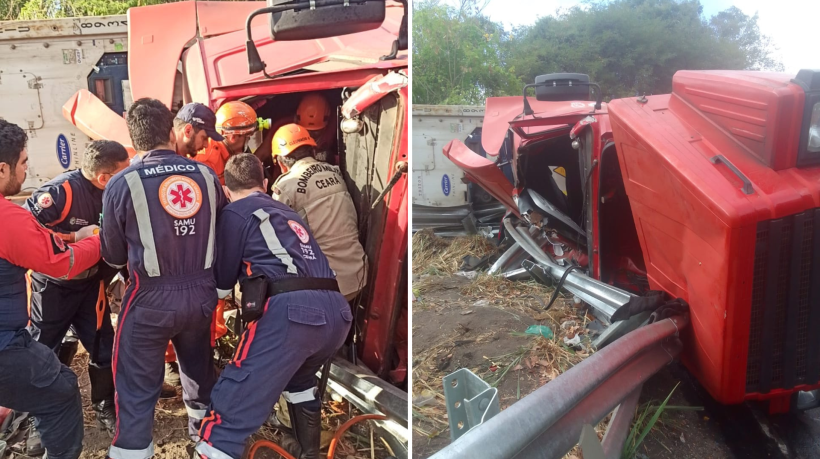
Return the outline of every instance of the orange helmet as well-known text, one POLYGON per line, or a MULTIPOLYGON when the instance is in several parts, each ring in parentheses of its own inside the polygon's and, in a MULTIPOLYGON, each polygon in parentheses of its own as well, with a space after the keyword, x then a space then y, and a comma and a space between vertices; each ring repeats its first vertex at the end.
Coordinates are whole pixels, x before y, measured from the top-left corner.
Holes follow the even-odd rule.
POLYGON ((252 133, 257 129, 257 116, 252 107, 245 103, 240 101, 231 101, 222 105, 216 113, 216 130, 221 134, 231 134, 238 135, 252 133))
POLYGON ((298 148, 306 145, 316 147, 316 143, 305 128, 297 124, 292 123, 283 126, 278 129, 274 135, 272 141, 272 152, 274 156, 286 156, 298 148))
POLYGON ((296 115, 295 122, 309 130, 313 131, 323 129, 327 124, 329 117, 329 107, 324 97, 316 92, 305 96, 301 101, 298 107, 296 115))

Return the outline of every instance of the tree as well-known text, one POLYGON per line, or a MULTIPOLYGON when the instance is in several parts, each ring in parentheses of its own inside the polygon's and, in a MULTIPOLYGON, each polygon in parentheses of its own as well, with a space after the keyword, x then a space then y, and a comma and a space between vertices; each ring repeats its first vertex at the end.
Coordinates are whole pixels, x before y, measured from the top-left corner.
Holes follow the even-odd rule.
POLYGON ((413 21, 413 103, 483 103, 483 99, 491 96, 520 94, 523 84, 533 82, 537 75, 560 72, 585 73, 603 89, 605 98, 610 98, 670 92, 673 74, 678 70, 735 69, 783 71, 783 66, 773 55, 775 50, 770 38, 760 33, 757 15, 748 16, 734 6, 710 18, 704 17, 700 0, 628 0, 590 1, 539 19, 535 24, 507 31, 500 25, 483 15, 475 0, 462 0, 458 7, 451 7, 429 0, 415 6, 413 21))
POLYGON ((512 43, 512 36, 504 30, 502 26, 487 19, 481 11, 488 1, 462 0, 458 7, 444 5, 435 0, 430 0, 414 5, 412 34, 413 104, 483 104, 486 97, 511 94, 520 91, 521 83, 515 73, 515 69, 506 62, 512 43))
POLYGON ((703 18, 699 0, 616 0, 608 3, 593 3, 573 8, 554 17, 543 18, 524 32, 511 60, 524 81, 532 81, 536 75, 557 72, 571 72, 586 73, 603 88, 605 97, 616 97, 671 92, 672 75, 678 70, 729 69, 763 69, 782 70, 782 66, 771 56, 772 50, 769 38, 760 34, 756 16, 749 17, 733 7, 715 16, 710 22, 703 18))

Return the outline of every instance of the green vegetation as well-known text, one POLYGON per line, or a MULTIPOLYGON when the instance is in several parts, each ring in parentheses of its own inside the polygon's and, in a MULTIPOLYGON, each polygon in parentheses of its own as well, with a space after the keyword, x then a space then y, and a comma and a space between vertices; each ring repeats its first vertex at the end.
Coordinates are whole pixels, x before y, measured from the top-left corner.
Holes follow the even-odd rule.
POLYGON ((524 84, 533 82, 536 75, 560 72, 586 73, 602 87, 605 99, 670 92, 672 76, 677 70, 728 69, 783 70, 783 65, 773 57, 774 48, 770 39, 760 33, 757 15, 749 16, 734 6, 709 18, 705 17, 699 0, 633 0, 589 1, 573 8, 560 10, 553 16, 542 17, 532 25, 508 30, 481 12, 489 0, 461 0, 457 8, 438 0, 422 0, 414 3, 412 36, 413 104, 483 104, 485 97, 519 95, 524 84))

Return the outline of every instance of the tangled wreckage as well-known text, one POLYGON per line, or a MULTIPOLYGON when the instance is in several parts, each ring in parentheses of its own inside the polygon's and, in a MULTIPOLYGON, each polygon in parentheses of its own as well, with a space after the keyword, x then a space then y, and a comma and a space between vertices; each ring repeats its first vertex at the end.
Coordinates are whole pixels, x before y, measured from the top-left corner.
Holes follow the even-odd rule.
POLYGON ((740 71, 679 71, 674 75, 671 94, 602 101, 602 90, 584 74, 542 75, 524 89, 524 97, 487 98, 481 144, 490 157, 481 156, 456 139, 443 148, 444 154, 507 209, 500 236, 513 245, 490 267, 490 273, 514 278, 525 276, 568 290, 578 303, 584 303, 606 327, 593 341, 599 352, 500 413, 494 392, 461 370, 443 379, 453 443, 432 457, 457 458, 561 457, 579 442, 588 457, 619 457, 643 383, 677 356, 718 403, 737 404, 749 400, 767 401, 772 414, 818 406, 812 390, 820 388, 820 336, 813 332, 820 324, 820 166, 820 71, 802 70, 796 75, 740 71), (602 445, 586 425, 595 425, 615 409, 602 445), (512 181, 500 168, 512 161, 512 181), (509 159, 492 161, 508 151, 509 159))

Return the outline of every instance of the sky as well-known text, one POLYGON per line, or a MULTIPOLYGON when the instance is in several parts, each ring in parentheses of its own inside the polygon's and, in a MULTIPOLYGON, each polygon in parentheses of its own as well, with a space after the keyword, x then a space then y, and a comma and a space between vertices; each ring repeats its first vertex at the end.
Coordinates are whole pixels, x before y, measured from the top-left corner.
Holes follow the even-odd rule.
MULTIPOLYGON (((705 15, 709 17, 734 5, 741 9, 747 15, 759 14, 759 25, 762 33, 771 37, 775 45, 779 50, 776 54, 784 64, 787 73, 795 73, 802 68, 820 69, 820 39, 817 35, 818 26, 820 21, 820 1, 814 0, 701 0, 705 15)), ((580 0, 492 0, 484 11, 490 18, 507 26, 531 25, 541 16, 552 15, 559 8, 565 8, 580 4, 580 0)), ((458 0, 444 0, 455 5, 458 0)))

